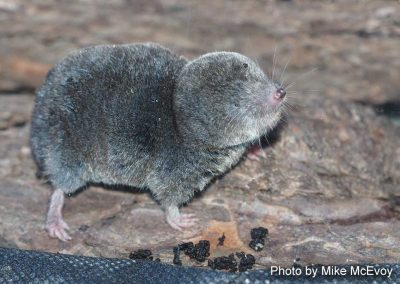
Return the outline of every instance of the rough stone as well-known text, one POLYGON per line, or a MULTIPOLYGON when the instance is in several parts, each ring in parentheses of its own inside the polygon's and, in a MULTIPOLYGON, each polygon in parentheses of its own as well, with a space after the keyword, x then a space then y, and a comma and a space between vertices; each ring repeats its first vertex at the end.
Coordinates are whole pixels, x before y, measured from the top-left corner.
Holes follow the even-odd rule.
MULTIPOLYGON (((269 1, 203 1, 179 3, 175 1, 81 1, 73 3, 51 0, 31 2, 17 0, 0 11, 0 246, 94 256, 115 257, 128 257, 130 252, 145 248, 150 250, 164 262, 173 263, 173 247, 180 243, 191 241, 195 243, 205 239, 210 241, 210 259, 241 251, 254 254, 257 268, 273 265, 293 266, 293 259, 301 258, 303 264, 314 263, 329 264, 371 262, 397 262, 400 258, 400 129, 385 116, 379 115, 369 105, 398 102, 400 86, 400 61, 398 55, 400 41, 399 6, 386 1, 269 1), (43 230, 43 226, 50 189, 44 182, 35 178, 36 169, 30 156, 28 141, 30 116, 34 98, 33 89, 39 86, 50 66, 73 49, 91 44, 133 42, 137 41, 157 41, 189 57, 213 50, 235 50, 254 57, 267 72, 272 73, 275 45, 277 49, 277 68, 282 70, 290 56, 291 59, 284 75, 292 80, 317 66, 319 70, 297 79, 288 96, 294 106, 279 130, 269 135, 264 158, 259 161, 244 160, 230 172, 214 183, 182 211, 196 213, 200 220, 198 226, 181 232, 175 231, 168 226, 158 205, 147 193, 124 189, 115 190, 93 187, 67 199, 64 211, 73 240, 67 244, 49 238, 43 230), (267 227, 269 232, 263 252, 254 252, 249 248, 250 228, 267 227), (226 237, 223 246, 218 246, 218 239, 223 233, 226 237)), ((182 257, 183 266, 196 264, 187 257, 182 257)))

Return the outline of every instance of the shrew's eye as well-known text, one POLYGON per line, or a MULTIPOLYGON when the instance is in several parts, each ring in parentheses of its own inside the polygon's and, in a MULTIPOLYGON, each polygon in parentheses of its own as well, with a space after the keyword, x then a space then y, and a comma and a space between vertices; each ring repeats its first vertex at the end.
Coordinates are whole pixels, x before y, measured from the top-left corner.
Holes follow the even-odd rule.
POLYGON ((248 68, 248 64, 247 63, 243 63, 243 67, 246 68, 248 68))

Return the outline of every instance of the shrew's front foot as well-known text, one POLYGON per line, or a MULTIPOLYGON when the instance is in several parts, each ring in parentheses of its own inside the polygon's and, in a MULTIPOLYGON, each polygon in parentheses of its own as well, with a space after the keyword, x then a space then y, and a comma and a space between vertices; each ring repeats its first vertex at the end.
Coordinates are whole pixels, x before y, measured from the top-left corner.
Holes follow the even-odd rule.
POLYGON ((247 152, 247 158, 250 160, 255 161, 259 161, 266 158, 266 155, 263 148, 256 144, 250 147, 247 152))
POLYGON ((180 213, 178 207, 176 206, 169 206, 166 210, 167 217, 166 218, 167 221, 170 226, 175 229, 181 231, 185 228, 190 227, 196 224, 198 221, 195 214, 192 214, 180 213))

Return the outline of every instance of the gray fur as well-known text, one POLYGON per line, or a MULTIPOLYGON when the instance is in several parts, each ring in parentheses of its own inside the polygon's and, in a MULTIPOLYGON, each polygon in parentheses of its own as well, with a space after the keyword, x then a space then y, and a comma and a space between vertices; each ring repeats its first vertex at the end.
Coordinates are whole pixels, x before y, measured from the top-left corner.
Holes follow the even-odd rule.
POLYGON ((157 44, 129 44, 123 45, 90 47, 74 52, 50 70, 43 85, 38 91, 32 122, 31 139, 32 152, 39 168, 55 188, 61 189, 66 193, 71 193, 89 183, 119 184, 149 189, 164 207, 181 205, 191 199, 195 191, 202 190, 215 177, 221 175, 237 163, 249 144, 275 126, 281 116, 281 107, 261 106, 264 100, 275 91, 277 86, 271 82, 254 62, 242 55, 230 52, 209 53, 192 61, 177 56, 157 44))

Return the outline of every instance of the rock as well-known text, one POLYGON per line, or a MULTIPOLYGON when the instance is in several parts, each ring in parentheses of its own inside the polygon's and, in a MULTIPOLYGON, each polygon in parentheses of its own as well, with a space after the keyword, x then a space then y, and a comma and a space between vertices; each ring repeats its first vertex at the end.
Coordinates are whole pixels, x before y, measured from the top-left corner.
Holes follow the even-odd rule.
POLYGON ((399 23, 395 19, 400 18, 400 6, 378 1, 320 3, 291 1, 286 3, 279 1, 209 1, 177 3, 162 0, 148 1, 99 1, 89 0, 72 3, 50 0, 45 3, 38 2, 16 1, 11 3, 0 1, 0 91, 32 90, 40 85, 48 69, 74 49, 94 44, 157 41, 190 58, 211 50, 230 50, 242 52, 256 59, 265 70, 271 74, 274 65, 277 80, 287 61, 286 75, 288 83, 298 80, 293 89, 302 94, 302 104, 316 90, 324 90, 324 94, 343 100, 362 101, 377 104, 398 99, 400 84, 400 63, 398 59, 398 39, 400 35, 399 23), (315 68, 320 71, 301 78, 297 78, 315 68), (369 40, 369 38, 381 38, 384 40, 369 40), (109 12, 117 16, 109 18, 109 12))
MULTIPOLYGON (((394 262, 400 260, 400 212, 400 130, 385 116, 376 114, 374 106, 397 105, 400 86, 400 63, 398 59, 399 34, 399 7, 395 5, 388 11, 386 2, 368 0, 363 2, 267 1, 204 1, 176 4, 165 1, 96 1, 88 0, 74 3, 51 0, 43 2, 15 1, 15 5, 0 5, 0 246, 94 256, 127 258, 130 252, 146 248, 170 264, 173 260, 173 247, 185 242, 210 241, 210 260, 240 251, 254 254, 256 265, 279 265, 291 267, 294 259, 301 258, 303 264, 315 263, 330 264, 369 262, 394 262), (49 238, 42 228, 51 188, 35 177, 36 168, 30 156, 28 140, 34 89, 39 86, 49 68, 73 49, 91 44, 151 41, 163 44, 190 58, 211 50, 228 49, 242 52, 256 59, 263 68, 271 74, 275 46, 277 46, 275 79, 291 57, 283 77, 289 77, 287 83, 295 82, 287 94, 293 106, 280 129, 269 135, 264 159, 257 161, 244 160, 230 172, 215 182, 183 210, 196 213, 200 220, 198 226, 179 232, 172 230, 166 222, 159 206, 148 194, 128 189, 110 190, 94 186, 66 200, 64 215, 71 228, 72 242, 64 243, 49 238), (266 227, 269 231, 264 250, 254 253, 249 247, 251 228, 266 227), (222 233, 226 236, 223 247, 217 245, 222 233), (296 79, 317 66, 318 70, 296 79)), ((181 259, 183 265, 200 265, 184 255, 181 259)))
POLYGON ((382 19, 384 19, 392 16, 396 14, 396 10, 395 8, 390 6, 386 6, 386 7, 379 8, 375 13, 376 17, 382 19))
POLYGON ((9 95, 5 95, 0 97, 0 131, 8 129, 12 127, 22 127, 30 121, 31 114, 31 110, 33 106, 33 98, 29 95, 20 95, 16 96, 11 94, 9 95))

